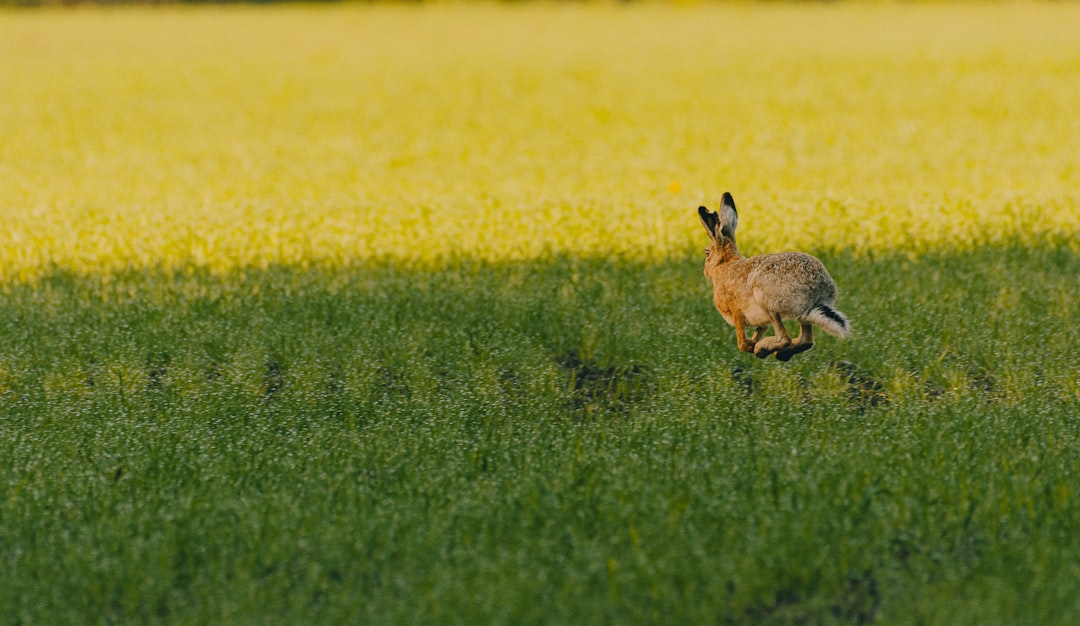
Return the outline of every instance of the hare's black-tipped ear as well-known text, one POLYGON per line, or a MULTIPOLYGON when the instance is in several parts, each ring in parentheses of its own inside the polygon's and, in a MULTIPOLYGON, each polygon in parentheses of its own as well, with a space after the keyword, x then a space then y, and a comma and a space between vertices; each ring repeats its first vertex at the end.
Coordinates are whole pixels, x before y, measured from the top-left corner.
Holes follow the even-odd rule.
POLYGON ((722 225, 722 234, 727 237, 734 238, 736 227, 737 229, 738 215, 733 198, 730 193, 724 192, 722 199, 722 205, 719 212, 719 219, 722 225))
POLYGON ((709 234, 710 238, 717 240, 718 238, 720 219, 716 213, 712 213, 705 206, 700 206, 698 210, 700 219, 704 227, 709 234))

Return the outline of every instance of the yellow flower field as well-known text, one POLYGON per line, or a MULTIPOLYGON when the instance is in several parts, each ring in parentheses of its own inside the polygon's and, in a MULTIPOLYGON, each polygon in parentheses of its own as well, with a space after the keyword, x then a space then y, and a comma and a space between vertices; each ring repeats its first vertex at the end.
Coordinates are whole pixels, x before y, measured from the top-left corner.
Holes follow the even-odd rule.
POLYGON ((420 263, 457 255, 502 261, 561 253, 657 258, 686 254, 704 245, 693 209, 731 190, 743 213, 742 241, 747 252, 797 247, 871 253, 1077 239, 1080 234, 1080 5, 1007 3, 982 6, 474 6, 75 10, 0 13, 0 282, 26 281, 58 268, 96 274, 133 266, 233 268, 281 263, 343 265, 381 259, 420 263))

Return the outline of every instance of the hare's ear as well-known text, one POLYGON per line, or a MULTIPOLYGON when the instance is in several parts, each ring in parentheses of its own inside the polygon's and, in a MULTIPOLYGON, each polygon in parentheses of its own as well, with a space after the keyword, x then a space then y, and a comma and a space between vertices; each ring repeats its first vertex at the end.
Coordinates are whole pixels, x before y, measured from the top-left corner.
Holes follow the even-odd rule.
POLYGON ((709 211, 706 207, 700 206, 698 211, 701 222, 711 238, 714 240, 719 240, 720 223, 720 219, 718 215, 709 211))
POLYGON ((724 192, 722 200, 722 205, 719 212, 719 217, 722 228, 722 234, 729 238, 734 238, 738 222, 738 215, 733 198, 730 193, 724 192))

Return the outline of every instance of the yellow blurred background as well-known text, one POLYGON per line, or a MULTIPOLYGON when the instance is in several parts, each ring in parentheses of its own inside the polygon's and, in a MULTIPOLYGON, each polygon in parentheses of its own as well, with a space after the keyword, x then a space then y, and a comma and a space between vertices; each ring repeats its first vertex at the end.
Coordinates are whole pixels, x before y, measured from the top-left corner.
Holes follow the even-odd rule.
POLYGON ((418 264, 460 255, 500 261, 563 253, 652 259, 695 253, 704 245, 694 209, 732 191, 741 211, 740 244, 749 253, 786 249, 909 252, 1011 242, 1075 241, 1080 231, 1080 6, 1069 3, 963 5, 489 5, 160 8, 0 11, 0 283, 30 280, 56 269, 101 273, 129 267, 229 269, 278 263, 344 265, 379 259, 418 264))

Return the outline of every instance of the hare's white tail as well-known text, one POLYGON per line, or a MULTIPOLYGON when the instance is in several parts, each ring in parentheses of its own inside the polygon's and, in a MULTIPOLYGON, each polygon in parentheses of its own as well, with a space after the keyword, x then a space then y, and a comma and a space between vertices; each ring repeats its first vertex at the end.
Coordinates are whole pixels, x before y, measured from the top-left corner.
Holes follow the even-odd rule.
POLYGON ((830 306, 823 304, 818 304, 805 316, 805 320, 818 326, 828 333, 841 339, 846 338, 851 334, 851 327, 845 316, 840 312, 830 306))

